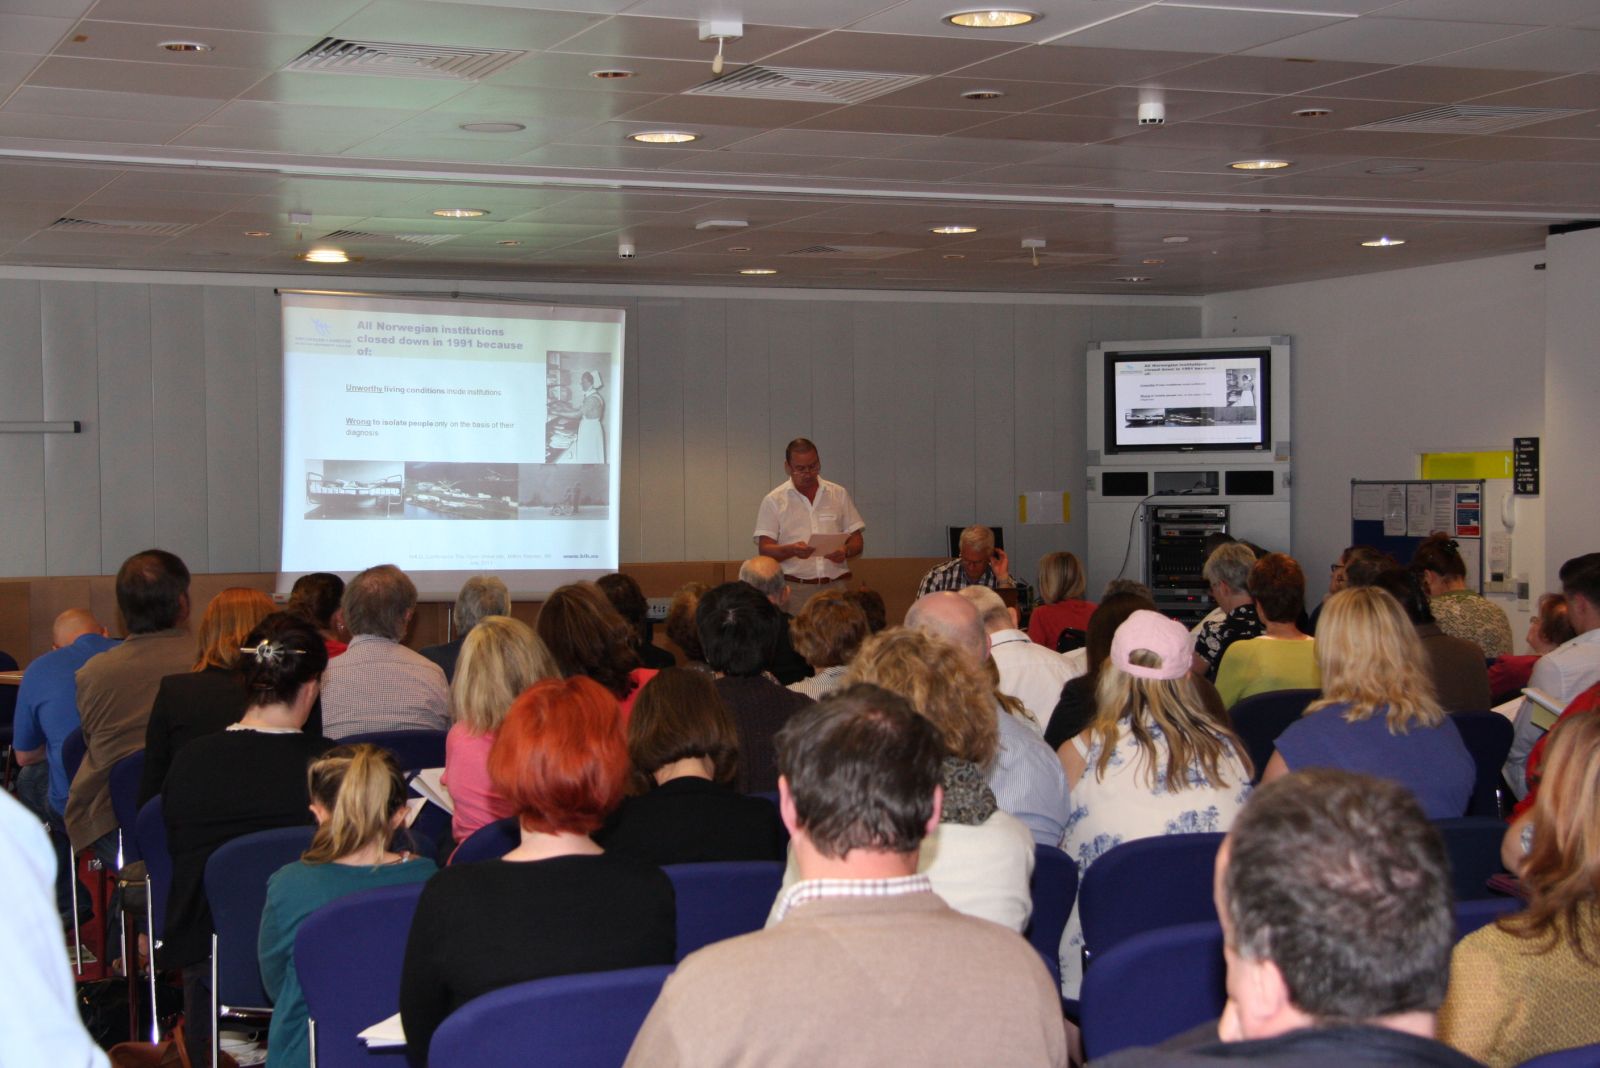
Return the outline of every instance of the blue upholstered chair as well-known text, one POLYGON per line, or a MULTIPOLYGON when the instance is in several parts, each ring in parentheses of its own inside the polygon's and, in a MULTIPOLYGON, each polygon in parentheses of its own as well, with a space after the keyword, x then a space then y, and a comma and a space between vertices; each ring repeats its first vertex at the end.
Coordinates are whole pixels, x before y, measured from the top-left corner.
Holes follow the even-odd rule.
POLYGON ((1477 772, 1472 795, 1466 812, 1467 816, 1496 817, 1501 816, 1502 770, 1514 738, 1514 726, 1505 716, 1493 711, 1457 711, 1449 714, 1473 759, 1477 772))
POLYGON ((1226 1001, 1226 974, 1221 926, 1214 921, 1164 927, 1133 935, 1097 954, 1093 967, 1085 972, 1080 1001, 1080 1020, 1087 1054, 1091 1061, 1127 1047, 1154 1045, 1219 1016, 1226 1001))
POLYGON ((1501 916, 1519 911, 1526 906, 1518 898, 1506 897, 1490 897, 1456 902, 1454 910, 1456 925, 1456 939, 1460 940, 1478 929, 1493 922, 1501 916))
POLYGON ((1547 1053, 1521 1063, 1520 1068, 1600 1068, 1600 1043, 1547 1053))
POLYGON ((512 816, 485 825, 477 830, 459 845, 449 861, 451 865, 455 865, 499 858, 519 845, 521 841, 518 817, 512 816))
POLYGON ((1432 821, 1443 837, 1452 870, 1452 883, 1456 899, 1462 901, 1495 896, 1486 887, 1487 879, 1503 870, 1500 855, 1500 847, 1507 825, 1497 817, 1467 817, 1432 821))
POLYGON ((391 753, 402 772, 412 772, 424 769, 445 767, 445 731, 406 730, 402 731, 370 732, 352 735, 341 739, 341 744, 350 745, 369 743, 383 747, 391 753))
POLYGON ((368 1050, 357 1034, 398 1012, 401 974, 408 933, 424 884, 418 883, 370 890, 344 897, 319 909, 303 922, 295 938, 294 962, 308 1009, 310 1045, 315 1068, 403 1068, 404 1059, 391 1050, 368 1050))
POLYGON ((672 881, 676 898, 677 961, 708 944, 762 929, 781 885, 784 865, 777 861, 737 861, 670 865, 663 869, 672 881))
POLYGON ((109 789, 113 812, 119 825, 120 857, 119 868, 139 861, 140 857, 135 829, 139 810, 139 794, 145 759, 145 752, 141 750, 122 758, 114 763, 109 773, 109 789))
POLYGON ((427 1061, 435 1068, 504 1068, 509 1051, 542 1051, 555 1055, 539 1063, 558 1064, 565 1068, 617 1068, 623 1063, 637 1033, 672 968, 662 965, 534 980, 503 988, 472 1000, 451 1014, 434 1034, 427 1061))
POLYGON ((1030 884, 1032 908, 1029 924, 1023 933, 1041 956, 1056 985, 1060 985, 1059 953, 1061 940, 1078 892, 1078 871, 1075 863, 1063 850, 1036 843, 1036 861, 1030 884))
POLYGON ((1320 696, 1320 691, 1312 689, 1293 689, 1257 694, 1240 700, 1228 712, 1234 729, 1244 743, 1254 768, 1254 783, 1259 781, 1275 749, 1276 738, 1304 714, 1306 707, 1320 696))
POLYGON ((1219 833, 1170 835, 1130 841, 1115 847, 1095 861, 1083 877, 1078 901, 1084 938, 1085 964, 1131 936, 1157 928, 1204 921, 1217 922, 1212 896, 1215 855, 1225 835, 1219 833))

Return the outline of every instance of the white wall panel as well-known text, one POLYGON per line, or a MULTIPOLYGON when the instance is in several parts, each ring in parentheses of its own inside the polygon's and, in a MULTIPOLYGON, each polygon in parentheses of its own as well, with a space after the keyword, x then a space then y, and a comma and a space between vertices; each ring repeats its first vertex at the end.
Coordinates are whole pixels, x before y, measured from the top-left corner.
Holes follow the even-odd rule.
POLYGON ((731 507, 727 493, 729 465, 727 451, 728 419, 727 369, 729 357, 726 324, 727 302, 720 300, 685 301, 683 347, 679 355, 682 368, 684 546, 685 560, 714 560, 740 557, 752 552, 749 536, 754 519, 755 503, 731 507))
POLYGON ((641 562, 685 560, 685 531, 684 368, 680 358, 687 342, 685 302, 679 299, 655 300, 645 299, 638 301, 639 335, 634 386, 640 395, 640 409, 637 419, 639 443, 638 472, 640 488, 639 512, 642 529, 647 532, 641 562))
MULTIPOLYGON (((853 394, 855 429, 855 482, 847 485, 866 524, 865 552, 879 556, 899 555, 896 545, 895 447, 897 429, 893 413, 898 403, 900 387, 896 354, 898 343, 895 306, 888 304, 856 304, 851 309, 854 324, 853 351, 853 394)), ((824 458, 824 474, 828 473, 828 460, 824 458)))
MULTIPOLYGON (((45 540, 48 575, 91 575, 103 573, 101 554, 101 510, 99 452, 101 425, 98 401, 98 328, 94 284, 53 281, 41 285, 41 350, 43 354, 44 419, 82 421, 82 434, 45 436, 45 540)), ((104 517, 109 524, 117 522, 115 515, 104 517)))
POLYGON ((976 441, 978 434, 975 416, 974 390, 976 379, 987 373, 991 365, 1009 362, 1007 355, 987 354, 980 356, 974 349, 972 308, 959 305, 937 305, 927 310, 933 332, 925 371, 934 390, 934 441, 933 466, 929 474, 935 483, 937 527, 964 526, 976 521, 997 521, 976 513, 976 441))
MULTIPOLYGON (((47 567, 45 544, 45 434, 0 434, 0 493, 4 494, 0 509, 0 576, 43 575, 47 567)), ((0 284, 0 383, 0 421, 35 421, 44 418, 44 377, 41 344, 40 283, 28 280, 3 280, 0 284)))
POLYGON ((194 286, 154 285, 149 287, 153 451, 154 459, 155 544, 179 555, 193 571, 211 571, 208 534, 206 362, 204 333, 200 326, 204 290, 194 286))
POLYGON ((853 337, 854 326, 850 304, 828 301, 811 305, 811 314, 807 329, 811 337, 810 417, 809 430, 805 433, 825 455, 826 478, 856 490, 855 472, 857 460, 853 337))
POLYGON ((209 563, 212 572, 251 571, 276 568, 276 562, 260 560, 258 469, 259 449, 257 419, 254 293, 250 290, 227 287, 205 287, 202 312, 206 363, 207 488, 209 563))
POLYGON ((638 387, 638 367, 639 331, 637 302, 632 300, 603 301, 607 306, 622 307, 624 311, 624 370, 622 444, 620 462, 619 499, 611 504, 620 510, 619 535, 619 553, 621 561, 644 561, 645 557, 645 539, 641 519, 641 489, 639 476, 640 438, 638 427, 642 403, 638 387))
POLYGON ((274 570, 277 564, 281 539, 282 395, 281 314, 276 293, 259 289, 254 291, 254 363, 256 375, 257 477, 257 497, 258 569, 274 570))
POLYGON ((938 326, 926 306, 900 306, 895 309, 894 380, 892 387, 877 397, 877 418, 887 418, 895 428, 891 448, 895 458, 894 487, 895 510, 893 551, 884 555, 937 555, 944 552, 937 507, 936 470, 939 430, 937 426, 937 376, 945 370, 936 363, 938 326))
POLYGON ((727 415, 727 524, 730 559, 744 558, 754 553, 751 535, 761 498, 782 478, 780 454, 775 475, 769 456, 770 418, 768 408, 770 392, 768 301, 727 301, 726 411, 727 415))
POLYGON ((95 286, 96 321, 104 325, 98 336, 98 394, 100 421, 99 448, 101 514, 108 519, 100 528, 100 570, 104 573, 114 572, 128 556, 155 545, 156 538, 150 310, 148 286, 101 283, 95 286))

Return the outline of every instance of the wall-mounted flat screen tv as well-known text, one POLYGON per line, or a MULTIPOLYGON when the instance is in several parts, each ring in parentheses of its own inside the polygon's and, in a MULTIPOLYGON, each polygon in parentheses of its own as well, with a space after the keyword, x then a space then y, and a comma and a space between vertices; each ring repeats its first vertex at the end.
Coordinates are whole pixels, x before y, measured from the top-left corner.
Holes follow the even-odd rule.
POLYGON ((1134 452, 1207 452, 1228 450, 1269 451, 1271 436, 1270 399, 1270 349, 1253 349, 1158 353, 1105 353, 1105 450, 1108 454, 1134 452))

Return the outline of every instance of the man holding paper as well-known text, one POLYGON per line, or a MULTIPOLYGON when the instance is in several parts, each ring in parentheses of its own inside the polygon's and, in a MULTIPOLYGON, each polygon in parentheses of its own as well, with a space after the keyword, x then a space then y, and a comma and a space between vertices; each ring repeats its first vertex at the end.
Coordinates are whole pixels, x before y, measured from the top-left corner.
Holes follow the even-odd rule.
POLYGON ((865 524, 844 487, 820 478, 821 465, 816 446, 804 437, 792 440, 786 448, 784 467, 790 478, 767 494, 760 504, 754 535, 759 554, 778 560, 783 570, 785 581, 794 585, 788 608, 796 614, 810 597, 825 587, 852 578, 847 561, 863 552, 865 524))

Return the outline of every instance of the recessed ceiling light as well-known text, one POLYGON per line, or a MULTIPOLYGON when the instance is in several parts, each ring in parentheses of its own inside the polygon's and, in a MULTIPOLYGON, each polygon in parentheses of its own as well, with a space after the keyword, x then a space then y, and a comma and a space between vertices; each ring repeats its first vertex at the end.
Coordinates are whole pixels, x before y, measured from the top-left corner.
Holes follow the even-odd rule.
POLYGON ((962 98, 974 101, 987 101, 1001 98, 1006 95, 1003 91, 991 89, 973 89, 961 93, 962 98))
POLYGON ((1140 261, 1142 265, 1153 266, 1165 264, 1166 260, 1159 258, 1145 258, 1140 261))
POLYGON ((1365 173, 1378 176, 1418 173, 1426 169, 1420 165, 1396 164, 1386 164, 1367 169, 1365 173))
POLYGON ((645 131, 629 134, 628 138, 636 142, 647 144, 678 144, 691 142, 699 139, 700 134, 684 131, 660 130, 658 131, 645 131))
POLYGON ((314 248, 296 257, 308 262, 333 264, 350 262, 350 258, 344 250, 336 248, 314 248))
POLYGON ((259 238, 271 236, 271 232, 262 230, 249 230, 244 232, 244 236, 255 238, 259 238))
POLYGON ((1178 235, 1170 235, 1162 238, 1162 242, 1168 244, 1180 244, 1187 243, 1191 240, 1188 236, 1178 235))
POLYGON ((506 240, 501 240, 496 242, 497 245, 505 247, 515 247, 524 244, 521 240, 510 239, 506 240))
POLYGON ((1244 171, 1255 171, 1274 170, 1286 168, 1291 165, 1291 161, 1276 159, 1252 159, 1232 162, 1228 166, 1232 169, 1244 171))
POLYGON ((491 213, 487 209, 469 208, 443 208, 434 210, 430 213, 437 217, 458 219, 463 218, 475 218, 485 216, 491 213))
POLYGON ((957 235, 975 233, 979 229, 975 226, 960 224, 950 224, 935 227, 930 229, 930 233, 941 235, 957 235))
POLYGON ((942 255, 942 258, 946 260, 962 260, 966 258, 964 254, 956 253, 947 253, 942 255))
POLYGON ((476 133, 509 133, 518 132, 526 129, 525 124, 513 122, 472 122, 458 125, 460 130, 476 133))
POLYGON ((1148 282, 1152 279, 1146 276, 1124 276, 1116 278, 1116 281, 1127 283, 1143 283, 1148 282))
POLYGON ((734 253, 747 253, 751 251, 750 247, 746 246, 733 246, 728 249, 729 252, 734 253))
POLYGON ((615 68, 613 69, 603 69, 590 72, 590 76, 598 79, 607 80, 611 80, 628 78, 634 76, 635 72, 625 69, 615 68))
POLYGON ((746 268, 739 271, 740 275, 757 276, 774 275, 779 273, 776 269, 764 268, 746 268))
POLYGON ((1310 107, 1296 110, 1291 112, 1292 116, 1300 118, 1319 118, 1328 116, 1332 114, 1332 109, 1324 107, 1310 107))
POLYGON ((1403 239, 1397 239, 1386 236, 1383 236, 1378 238, 1361 242, 1362 247, 1392 247, 1402 245, 1407 242, 1403 239))
POLYGON ((178 53, 193 53, 208 52, 212 50, 212 46, 202 42, 190 40, 170 40, 160 42, 159 47, 165 50, 178 53))
POLYGON ((1018 9, 984 9, 961 11, 945 16, 942 21, 953 26, 972 29, 987 29, 1010 28, 1029 24, 1038 20, 1041 16, 1036 12, 1018 9))

